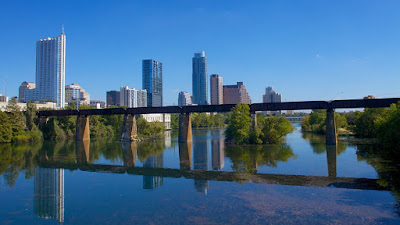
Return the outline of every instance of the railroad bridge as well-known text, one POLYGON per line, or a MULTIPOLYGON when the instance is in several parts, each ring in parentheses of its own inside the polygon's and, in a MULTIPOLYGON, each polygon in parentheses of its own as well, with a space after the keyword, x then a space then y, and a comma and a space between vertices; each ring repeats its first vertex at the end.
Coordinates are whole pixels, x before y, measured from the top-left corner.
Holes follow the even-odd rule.
MULTIPOLYGON (((89 119, 91 115, 113 115, 120 114, 124 115, 122 138, 123 141, 131 141, 135 139, 137 131, 135 115, 158 113, 179 113, 179 142, 184 143, 193 141, 192 140, 191 113, 218 112, 229 112, 236 105, 232 104, 224 104, 220 105, 207 105, 185 106, 148 107, 134 108, 114 108, 98 109, 76 110, 60 110, 40 111, 38 114, 41 126, 46 124, 50 116, 77 116, 76 133, 76 139, 77 141, 90 139, 89 119)), ((335 125, 334 110, 337 109, 362 108, 371 108, 388 107, 392 104, 400 101, 400 98, 384 98, 382 99, 354 99, 326 101, 310 101, 292 102, 270 103, 259 103, 249 104, 250 110, 253 120, 254 125, 256 122, 256 112, 263 111, 296 110, 305 110, 322 109, 326 110, 326 144, 334 146, 337 142, 337 134, 335 125)))

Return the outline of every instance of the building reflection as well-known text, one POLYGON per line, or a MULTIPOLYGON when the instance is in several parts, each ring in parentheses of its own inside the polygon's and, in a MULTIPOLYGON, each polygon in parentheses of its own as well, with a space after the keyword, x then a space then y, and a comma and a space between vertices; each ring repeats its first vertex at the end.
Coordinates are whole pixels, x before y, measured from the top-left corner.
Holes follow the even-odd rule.
POLYGON ((213 139, 211 140, 212 162, 212 169, 215 170, 219 170, 223 168, 224 166, 224 139, 213 139))
MULTIPOLYGON (((196 170, 208 170, 209 166, 208 157, 208 142, 206 141, 200 141, 193 144, 193 168, 196 170)), ((201 193, 207 194, 207 190, 209 186, 209 184, 208 180, 194 180, 194 185, 196 190, 201 193)))
POLYGON ((64 169, 59 169, 43 168, 37 167, 34 182, 34 215, 40 218, 47 219, 53 219, 59 222, 64 222, 64 169))
MULTIPOLYGON (((159 176, 143 176, 143 189, 153 189, 159 187, 163 185, 163 177, 159 176)), ((143 167, 148 168, 163 168, 163 153, 158 154, 160 155, 152 155, 148 157, 145 161, 143 165, 143 167)))

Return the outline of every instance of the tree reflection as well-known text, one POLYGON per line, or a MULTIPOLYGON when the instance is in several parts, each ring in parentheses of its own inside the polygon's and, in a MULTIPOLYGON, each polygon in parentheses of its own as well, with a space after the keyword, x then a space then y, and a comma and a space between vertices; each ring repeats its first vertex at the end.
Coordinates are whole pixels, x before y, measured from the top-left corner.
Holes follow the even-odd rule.
MULTIPOLYGON (((325 135, 315 134, 317 133, 306 132, 302 132, 302 138, 306 140, 310 145, 312 148, 314 153, 319 154, 325 153, 327 148, 326 147, 326 139, 325 135)), ((338 155, 346 151, 347 147, 347 144, 342 142, 338 142, 337 145, 337 153, 338 155)))
POLYGON ((289 145, 283 144, 281 145, 246 146, 228 145, 225 148, 225 152, 226 156, 230 158, 233 164, 232 167, 233 170, 243 172, 248 172, 252 173, 257 172, 257 167, 260 166, 277 167, 277 161, 286 161, 291 158, 295 156, 295 155, 289 145))
POLYGON ((165 149, 165 141, 163 140, 155 140, 153 141, 143 142, 139 142, 137 145, 137 154, 140 161, 143 162, 151 156, 156 156, 163 152, 165 149))

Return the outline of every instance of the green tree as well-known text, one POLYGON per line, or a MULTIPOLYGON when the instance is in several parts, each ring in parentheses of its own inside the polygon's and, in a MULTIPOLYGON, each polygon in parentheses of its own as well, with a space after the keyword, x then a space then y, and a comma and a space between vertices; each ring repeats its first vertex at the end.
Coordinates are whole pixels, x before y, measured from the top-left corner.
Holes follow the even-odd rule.
POLYGON ((6 143, 11 142, 12 138, 12 128, 9 116, 4 112, 0 111, 0 143, 6 143))
POLYGON ((275 144, 283 142, 286 135, 291 132, 295 130, 295 128, 291 123, 286 117, 268 117, 266 118, 265 118, 262 124, 262 136, 261 138, 264 143, 273 144, 275 144))
POLYGON ((226 140, 228 141, 232 141, 237 144, 245 144, 249 143, 249 136, 251 125, 250 109, 248 105, 246 104, 238 104, 231 110, 231 114, 227 129, 225 135, 226 133, 226 140))
POLYGON ((377 130, 376 121, 381 120, 382 122, 386 116, 387 110, 384 108, 368 108, 370 109, 365 109, 365 110, 356 120, 356 126, 354 130, 355 130, 357 136, 361 137, 372 138, 376 138, 377 136, 377 130))
POLYGON ((375 121, 376 129, 377 136, 380 141, 385 147, 390 148, 397 151, 400 150, 400 102, 396 104, 392 104, 389 110, 387 110, 386 117, 380 117, 375 121))
POLYGON ((19 135, 24 132, 25 126, 26 123, 24 114, 21 111, 18 105, 17 106, 17 102, 16 98, 12 98, 9 102, 6 109, 7 109, 7 112, 9 112, 9 116, 12 129, 12 132, 13 136, 19 135))

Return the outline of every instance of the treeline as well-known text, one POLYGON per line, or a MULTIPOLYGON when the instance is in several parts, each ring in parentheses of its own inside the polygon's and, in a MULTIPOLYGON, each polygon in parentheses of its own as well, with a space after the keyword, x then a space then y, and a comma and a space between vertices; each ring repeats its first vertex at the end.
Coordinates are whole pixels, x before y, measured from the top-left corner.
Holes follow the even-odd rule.
POLYGON ((296 129, 286 117, 265 116, 261 114, 257 114, 257 122, 252 127, 252 119, 250 115, 250 107, 246 104, 237 104, 231 111, 227 129, 225 133, 227 143, 228 142, 238 144, 276 144, 284 142, 286 135, 296 129))
MULTIPOLYGON (((353 112, 339 113, 335 113, 336 125, 339 135, 351 133, 358 137, 369 138, 377 138, 384 146, 391 148, 400 149, 400 102, 396 104, 392 104, 390 108, 366 108, 363 113, 359 111, 353 112)), ((326 129, 325 124, 326 114, 324 110, 318 110, 313 112, 308 116, 305 117, 302 122, 302 129, 305 131, 309 131, 324 134, 326 129)))
MULTIPOLYGON (((46 125, 40 130, 38 129, 39 119, 37 116, 37 110, 35 104, 28 102, 26 112, 21 112, 15 99, 12 99, 7 106, 7 112, 0 112, 0 143, 6 143, 35 142, 43 140, 61 140, 72 139, 75 137, 77 116, 50 117, 46 125)), ((90 138, 117 137, 121 137, 124 115, 94 115, 89 118, 90 138)), ((138 138, 141 139, 157 138, 163 136, 165 128, 163 122, 147 122, 143 117, 137 118, 138 138)), ((94 107, 83 105, 78 108, 81 109, 90 109, 94 107)), ((76 108, 73 104, 65 108, 67 110, 72 110, 76 108)))
MULTIPOLYGON (((222 128, 227 126, 229 118, 229 114, 225 113, 220 113, 216 114, 210 113, 193 113, 191 117, 192 127, 193 128, 197 129, 198 128, 222 128)), ((179 127, 179 114, 171 114, 171 128, 174 129, 178 129, 179 127)))

